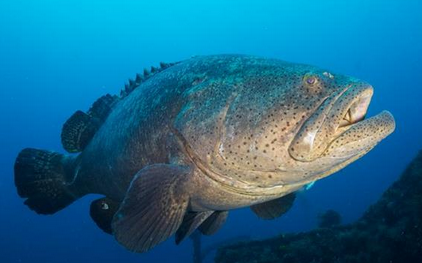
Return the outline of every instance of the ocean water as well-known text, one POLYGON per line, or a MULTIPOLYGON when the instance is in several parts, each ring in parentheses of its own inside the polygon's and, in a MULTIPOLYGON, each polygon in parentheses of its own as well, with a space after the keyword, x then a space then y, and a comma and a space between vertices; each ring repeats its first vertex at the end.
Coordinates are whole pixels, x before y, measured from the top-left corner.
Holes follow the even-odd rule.
MULTIPOLYGON (((374 86, 375 92, 369 111, 370 116, 388 108, 396 118, 397 130, 367 155, 338 173, 318 182, 310 190, 300 193, 294 207, 284 217, 271 221, 259 220, 248 208, 232 211, 226 224, 215 236, 202 238, 204 246, 240 236, 262 238, 288 232, 304 231, 316 228, 318 215, 328 209, 333 209, 341 213, 344 223, 354 222, 400 174, 404 168, 422 147, 422 2, 415 0, 362 0, 340 1, 333 0, 227 1, 169 1, 95 1, 1 0, 0 6, 0 262, 61 262, 192 262, 192 242, 187 240, 177 247, 171 239, 142 255, 128 252, 110 236, 98 229, 89 216, 89 204, 96 196, 87 196, 56 214, 49 216, 40 216, 29 210, 17 195, 13 179, 13 163, 21 148, 32 147, 64 152, 60 143, 61 126, 74 111, 88 109, 93 101, 106 93, 117 94, 127 80, 145 68, 163 61, 174 62, 196 55, 231 53, 256 55, 315 65, 366 80, 374 86)), ((206 262, 213 262, 211 254, 206 262)))

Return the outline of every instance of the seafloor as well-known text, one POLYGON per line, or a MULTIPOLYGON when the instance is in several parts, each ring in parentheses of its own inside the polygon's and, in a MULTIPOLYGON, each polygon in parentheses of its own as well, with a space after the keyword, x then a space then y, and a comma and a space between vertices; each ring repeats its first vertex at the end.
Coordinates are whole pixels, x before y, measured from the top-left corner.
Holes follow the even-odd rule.
POLYGON ((367 263, 400 263, 404 262, 413 263, 422 262, 422 150, 406 169, 399 179, 385 192, 377 203, 371 206, 357 222, 347 225, 328 228, 322 228, 304 233, 281 235, 277 237, 259 241, 250 241, 219 248, 214 262, 223 263, 329 263, 335 262, 348 263, 352 262, 367 263))

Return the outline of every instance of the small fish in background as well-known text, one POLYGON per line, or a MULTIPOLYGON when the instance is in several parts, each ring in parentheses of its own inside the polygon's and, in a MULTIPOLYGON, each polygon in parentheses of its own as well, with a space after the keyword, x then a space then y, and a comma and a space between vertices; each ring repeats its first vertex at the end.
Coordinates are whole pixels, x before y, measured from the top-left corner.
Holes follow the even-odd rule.
POLYGON ((64 149, 72 155, 26 148, 18 155, 15 165, 15 183, 19 194, 29 208, 40 214, 52 214, 66 207, 82 196, 92 193, 105 195, 92 203, 90 213, 97 225, 129 250, 139 252, 147 251, 175 234, 178 244, 197 229, 207 236, 219 230, 226 220, 229 210, 250 206, 253 212, 263 219, 278 218, 293 205, 296 191, 343 168, 367 153, 396 128, 392 114, 386 111, 367 119, 366 114, 373 92, 372 86, 358 79, 331 73, 313 66, 285 62, 280 60, 240 55, 198 56, 175 64, 162 64, 138 75, 126 85, 119 96, 108 94, 98 99, 87 112, 76 111, 64 125, 61 138, 64 149))

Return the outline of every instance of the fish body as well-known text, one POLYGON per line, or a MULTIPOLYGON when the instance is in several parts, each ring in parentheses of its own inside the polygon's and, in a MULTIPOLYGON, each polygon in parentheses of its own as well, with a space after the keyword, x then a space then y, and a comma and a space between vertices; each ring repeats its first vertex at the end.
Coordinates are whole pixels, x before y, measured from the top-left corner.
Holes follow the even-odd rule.
POLYGON ((211 234, 218 230, 226 219, 228 210, 249 206, 259 216, 266 219, 275 218, 287 211, 294 201, 294 192, 308 184, 336 172, 364 155, 395 129, 395 123, 391 114, 385 111, 369 119, 365 117, 373 92, 372 85, 357 79, 331 73, 313 66, 285 62, 280 60, 240 55, 218 55, 192 58, 172 65, 164 64, 143 75, 139 75, 126 86, 120 97, 107 95, 99 99, 87 113, 77 112, 64 125, 62 136, 64 148, 70 152, 80 152, 78 156, 60 154, 31 149, 23 150, 15 163, 15 181, 20 195, 26 199, 26 204, 38 213, 55 213, 83 195, 94 193, 106 196, 91 205, 91 216, 103 230, 112 234, 128 249, 139 252, 146 251, 175 233, 177 244, 197 228, 204 234, 211 234), (56 185, 39 183, 47 177, 55 179, 56 185))

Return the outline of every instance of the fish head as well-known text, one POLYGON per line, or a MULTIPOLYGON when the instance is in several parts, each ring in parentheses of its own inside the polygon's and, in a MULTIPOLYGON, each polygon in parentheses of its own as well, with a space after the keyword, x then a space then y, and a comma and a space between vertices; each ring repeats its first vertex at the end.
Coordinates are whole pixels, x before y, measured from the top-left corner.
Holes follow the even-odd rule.
POLYGON ((365 118, 373 93, 373 88, 370 84, 352 77, 334 74, 312 66, 284 63, 276 66, 256 70, 241 81, 242 89, 226 116, 225 135, 220 146, 220 153, 226 164, 235 166, 238 175, 252 173, 257 181, 265 181, 270 184, 294 184, 303 185, 322 178, 339 170, 364 155, 382 140, 395 130, 395 122, 393 117, 387 110, 370 118, 365 118), (269 177, 261 178, 268 173, 269 177))
MULTIPOLYGON (((296 173, 300 174, 300 181, 316 181, 337 171, 366 154, 382 140, 395 130, 395 122, 391 113, 384 111, 370 118, 366 118, 367 113, 374 91, 371 85, 355 78, 341 75, 334 75, 326 71, 317 71, 304 75, 303 80, 304 87, 321 89, 324 100, 316 109, 307 113, 307 117, 295 131, 287 150, 289 155, 296 167, 296 173)), ((296 182, 297 174, 294 178, 289 179, 296 182)))

